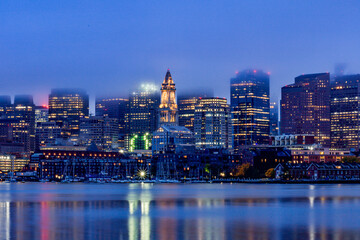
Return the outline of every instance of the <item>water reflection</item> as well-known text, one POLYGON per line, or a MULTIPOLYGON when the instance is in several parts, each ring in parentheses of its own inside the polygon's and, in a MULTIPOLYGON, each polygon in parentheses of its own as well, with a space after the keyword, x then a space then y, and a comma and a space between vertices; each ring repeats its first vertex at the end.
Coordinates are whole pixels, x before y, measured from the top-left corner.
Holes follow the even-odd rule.
MULTIPOLYGON (((133 240, 138 239, 145 240, 149 240, 151 235, 151 220, 149 215, 150 209, 150 203, 152 199, 150 190, 152 185, 148 184, 141 184, 142 192, 136 191, 136 188, 129 188, 129 192, 127 198, 129 208, 128 225, 128 239, 133 240), (140 210, 140 213, 137 212, 140 210)), ((121 238, 124 238, 125 236, 121 234, 121 238)))
POLYGON ((358 224, 360 217, 356 213, 360 208, 360 185, 349 188, 345 186, 291 186, 235 185, 201 185, 197 186, 136 184, 130 185, 57 185, 44 187, 38 184, 25 184, 21 186, 8 186, 0 185, 0 239, 140 239, 144 240, 201 239, 209 240, 226 239, 360 239, 360 231, 358 224))
POLYGON ((10 202, 0 202, 0 217, 1 221, 0 228, 0 235, 4 237, 6 239, 10 239, 10 202))

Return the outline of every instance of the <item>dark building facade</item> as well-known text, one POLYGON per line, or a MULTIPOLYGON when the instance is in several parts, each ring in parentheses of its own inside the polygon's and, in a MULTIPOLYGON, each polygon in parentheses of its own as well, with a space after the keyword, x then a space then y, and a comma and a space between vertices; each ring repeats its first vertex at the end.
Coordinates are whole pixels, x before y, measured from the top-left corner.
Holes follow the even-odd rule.
POLYGON ((4 96, 0 96, 0 119, 2 118, 6 118, 7 114, 11 109, 12 108, 11 97, 6 95, 2 95, 4 96))
POLYGON ((282 87, 281 110, 281 121, 280 125, 281 129, 281 134, 314 134, 316 142, 325 146, 330 146, 330 73, 320 73, 314 74, 302 75, 295 78, 295 83, 293 84, 282 87))
POLYGON ((77 138, 80 132, 79 125, 82 118, 88 117, 89 113, 89 97, 85 91, 80 89, 52 89, 51 93, 49 96, 49 121, 54 122, 62 128, 62 137, 66 139, 73 137, 77 138))
POLYGON ((233 169, 245 162, 243 154, 232 154, 223 149, 206 149, 205 151, 201 150, 190 153, 175 153, 155 154, 153 157, 154 164, 156 167, 156 179, 186 179, 190 180, 215 179, 232 177, 231 172, 233 169))
POLYGON ((269 74, 256 70, 246 70, 237 74, 236 77, 231 79, 231 107, 233 127, 233 148, 236 150, 243 145, 255 145, 268 143, 270 127, 269 118, 270 105, 269 98, 269 74))
POLYGON ((57 126, 55 122, 38 122, 36 126, 36 140, 37 150, 42 146, 52 146, 56 144, 57 139, 61 138, 61 127, 57 126))
POLYGON ((80 127, 80 136, 82 141, 84 141, 84 144, 90 146, 93 142, 98 147, 99 147, 103 150, 109 151, 118 148, 118 121, 116 118, 112 118, 99 116, 92 116, 81 120, 80 127))
POLYGON ((267 170, 271 168, 275 168, 279 163, 286 163, 291 162, 292 158, 291 157, 291 151, 286 149, 287 148, 279 147, 268 147, 266 148, 255 148, 251 149, 251 151, 253 155, 253 166, 258 170, 261 177, 264 177, 267 170))
POLYGON ((117 119, 119 128, 119 132, 118 141, 120 149, 125 147, 125 137, 127 128, 126 125, 126 115, 127 107, 129 100, 129 99, 117 97, 112 98, 106 97, 98 97, 97 99, 96 97, 95 108, 95 115, 98 116, 113 118, 117 119))
MULTIPOLYGON (((30 123, 22 119, 0 119, 0 128, 4 130, 1 131, 8 131, 8 137, 9 137, 7 142, 13 144, 17 145, 21 145, 23 150, 24 150, 23 154, 29 155, 31 151, 32 141, 30 137, 30 123)), ((34 138, 34 142, 35 144, 35 140, 34 138)))
POLYGON ((105 152, 83 151, 41 151, 41 152, 32 156, 31 161, 35 166, 38 166, 37 170, 39 178, 42 179, 58 180, 79 178, 83 179, 102 178, 100 179, 109 178, 124 178, 134 176, 140 168, 142 169, 147 166, 149 166, 145 158, 145 160, 132 159, 117 152, 105 152))
POLYGON ((127 129, 126 138, 127 149, 130 151, 141 149, 146 150, 150 150, 151 148, 152 133, 157 130, 158 118, 158 112, 157 112, 160 102, 160 95, 155 86, 151 85, 143 85, 139 91, 134 92, 130 94, 129 99, 126 116, 127 129))
POLYGON ((303 163, 299 164, 285 163, 281 163, 276 166, 275 170, 275 174, 276 178, 281 179, 292 179, 296 180, 300 179, 323 180, 358 180, 360 176, 360 163, 351 163, 333 162, 331 163, 303 163))
POLYGON ((343 149, 353 149, 359 152, 360 146, 360 74, 355 75, 348 75, 337 77, 335 79, 331 86, 331 105, 330 109, 331 113, 331 147, 343 149))

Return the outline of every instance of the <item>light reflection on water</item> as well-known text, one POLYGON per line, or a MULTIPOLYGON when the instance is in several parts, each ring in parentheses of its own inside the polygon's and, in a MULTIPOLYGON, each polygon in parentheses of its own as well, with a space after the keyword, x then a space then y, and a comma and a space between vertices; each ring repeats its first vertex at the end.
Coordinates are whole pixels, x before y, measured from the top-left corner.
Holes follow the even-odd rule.
POLYGON ((24 184, 0 184, 0 239, 140 239, 144 240, 157 239, 161 240, 182 239, 343 239, 360 239, 360 200, 360 185, 288 185, 254 184, 207 184, 181 185, 161 184, 157 185, 147 184, 56 184, 28 183, 24 184))

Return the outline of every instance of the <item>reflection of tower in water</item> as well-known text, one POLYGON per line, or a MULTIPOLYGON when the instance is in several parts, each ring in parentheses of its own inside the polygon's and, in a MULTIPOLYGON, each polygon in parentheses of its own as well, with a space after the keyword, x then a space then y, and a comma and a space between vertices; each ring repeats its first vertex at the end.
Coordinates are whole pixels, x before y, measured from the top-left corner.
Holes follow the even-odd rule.
POLYGON ((133 240, 133 239, 150 240, 151 232, 151 220, 149 215, 150 209, 150 204, 152 197, 150 190, 151 184, 141 184, 142 188, 140 191, 136 188, 132 189, 130 185, 130 191, 128 194, 127 198, 129 205, 128 230, 128 239, 133 240))
POLYGON ((7 240, 10 239, 10 202, 6 201, 7 202, 0 202, 0 236, 7 240))

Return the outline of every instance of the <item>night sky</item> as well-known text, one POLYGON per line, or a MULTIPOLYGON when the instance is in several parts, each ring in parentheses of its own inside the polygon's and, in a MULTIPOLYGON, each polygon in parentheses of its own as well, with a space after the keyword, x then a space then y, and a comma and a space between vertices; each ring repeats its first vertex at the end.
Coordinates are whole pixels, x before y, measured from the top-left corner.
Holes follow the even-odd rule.
POLYGON ((153 82, 160 85, 169 67, 179 91, 205 86, 214 88, 216 96, 229 97, 229 80, 238 71, 249 68, 257 68, 271 73, 271 98, 280 99, 280 88, 284 85, 293 82, 295 77, 303 73, 328 72, 333 73, 336 65, 346 66, 346 73, 360 73, 360 1, 306 0, 291 1, 287 0, 242 1, 236 0, 201 1, 191 0, 173 1, 169 0, 159 1, 139 0, 123 1, 90 0, 82 1, 66 0, 58 1, 26 1, 0 0, 0 94, 33 94, 37 104, 47 104, 47 97, 52 87, 80 87, 86 89, 92 97, 96 94, 126 95, 128 91, 143 82, 153 82))

